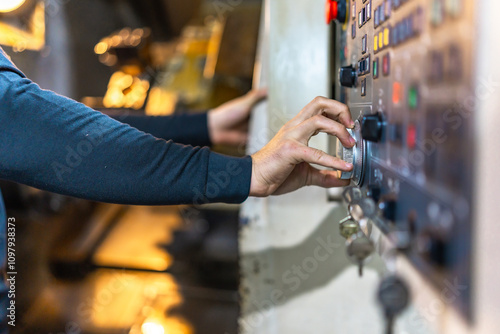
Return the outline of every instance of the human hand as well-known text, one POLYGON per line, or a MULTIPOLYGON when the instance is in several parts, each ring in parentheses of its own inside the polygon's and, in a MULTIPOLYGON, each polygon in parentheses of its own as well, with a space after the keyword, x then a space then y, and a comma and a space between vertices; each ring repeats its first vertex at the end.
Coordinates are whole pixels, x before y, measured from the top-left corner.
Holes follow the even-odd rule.
POLYGON ((217 108, 208 112, 208 121, 209 133, 211 141, 214 145, 229 145, 237 147, 246 144, 248 135, 248 123, 251 111, 254 105, 266 97, 268 92, 265 88, 258 90, 252 90, 245 95, 223 104, 217 108))
POLYGON ((328 170, 318 170, 309 164, 315 164, 344 171, 348 171, 353 168, 352 164, 347 163, 338 158, 331 156, 320 150, 308 147, 309 139, 320 132, 324 132, 337 137, 346 148, 355 146, 355 141, 347 131, 346 127, 353 128, 354 124, 347 106, 339 102, 322 97, 317 97, 310 103, 295 117, 284 125, 272 140, 263 148, 252 156, 252 175, 250 191, 250 196, 263 197, 271 195, 277 195, 291 192, 305 186, 313 185, 323 187, 347 186, 350 181, 339 179, 336 171, 328 170))

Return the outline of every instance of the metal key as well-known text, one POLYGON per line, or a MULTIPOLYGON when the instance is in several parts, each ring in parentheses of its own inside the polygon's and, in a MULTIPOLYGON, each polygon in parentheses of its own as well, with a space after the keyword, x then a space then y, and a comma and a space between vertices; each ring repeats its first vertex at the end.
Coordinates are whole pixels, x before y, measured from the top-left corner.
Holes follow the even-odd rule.
POLYGON ((342 237, 346 238, 344 239, 348 239, 353 235, 359 232, 359 226, 357 222, 352 219, 352 216, 347 216, 346 218, 342 219, 339 223, 339 231, 342 237))
POLYGON ((368 261, 371 255, 374 251, 375 247, 372 241, 361 232, 358 232, 350 237, 347 241, 347 254, 350 260, 354 263, 358 265, 359 271, 358 271, 360 278, 363 274, 363 268, 364 264, 368 261))
POLYGON ((383 308, 387 323, 386 324, 386 329, 385 334, 393 334, 394 321, 395 317, 403 311, 407 306, 409 302, 410 296, 409 290, 406 284, 402 279, 395 275, 391 275, 383 279, 379 286, 377 296, 379 302, 383 308))

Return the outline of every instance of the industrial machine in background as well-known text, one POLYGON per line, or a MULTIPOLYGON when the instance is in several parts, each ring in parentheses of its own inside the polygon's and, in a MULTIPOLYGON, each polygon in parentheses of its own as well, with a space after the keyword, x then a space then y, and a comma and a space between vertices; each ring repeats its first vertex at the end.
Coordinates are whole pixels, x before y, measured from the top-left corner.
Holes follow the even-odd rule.
POLYGON ((0 44, 11 46, 15 52, 21 52, 25 50, 33 50, 40 51, 45 45, 45 29, 46 31, 45 21, 46 7, 44 1, 34 0, 6 0, 0 2, 0 44))
MULTIPOLYGON (((361 267, 375 247, 370 238, 370 224, 374 225, 388 237, 394 249, 405 254, 413 265, 440 290, 446 289, 451 281, 459 285, 460 293, 451 302, 469 320, 473 320, 471 274, 474 197, 474 176, 478 168, 473 157, 476 144, 476 102, 480 94, 492 94, 486 84, 476 73, 475 65, 477 45, 474 27, 477 15, 476 2, 457 0, 342 0, 327 2, 327 22, 336 20, 333 36, 333 71, 339 75, 333 76, 333 96, 348 105, 357 124, 351 132, 357 143, 353 149, 344 148, 339 142, 331 145, 331 150, 341 158, 354 164, 353 172, 340 172, 340 178, 352 180, 353 187, 346 189, 343 196, 350 215, 339 224, 347 240, 347 250, 354 262, 361 267)), ((380 287, 379 296, 389 322, 408 302, 407 286, 392 271, 380 287)))

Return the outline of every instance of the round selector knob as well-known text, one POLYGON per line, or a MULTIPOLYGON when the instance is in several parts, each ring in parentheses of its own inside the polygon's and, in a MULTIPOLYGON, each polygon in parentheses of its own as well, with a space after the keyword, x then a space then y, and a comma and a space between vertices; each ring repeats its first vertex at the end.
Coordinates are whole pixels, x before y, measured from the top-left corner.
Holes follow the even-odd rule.
POLYGON ((347 172, 343 171, 339 171, 339 179, 352 179, 356 185, 361 185, 364 175, 365 157, 366 153, 365 144, 361 137, 361 129, 359 121, 356 121, 354 129, 347 129, 350 135, 356 140, 356 144, 351 148, 347 148, 342 145, 339 140, 337 143, 337 157, 345 161, 350 163, 354 166, 352 170, 347 172))
POLYGON ((349 66, 341 67, 339 71, 339 82, 341 86, 346 87, 353 88, 356 84, 356 72, 353 66, 351 65, 349 66))
POLYGON ((361 127, 362 139, 373 142, 380 142, 382 139, 384 122, 380 113, 375 114, 363 116, 361 123, 361 127))
POLYGON ((346 23, 347 19, 347 1, 345 0, 327 0, 325 8, 326 12, 326 20, 327 24, 329 24, 333 21, 335 20, 342 24, 346 23))

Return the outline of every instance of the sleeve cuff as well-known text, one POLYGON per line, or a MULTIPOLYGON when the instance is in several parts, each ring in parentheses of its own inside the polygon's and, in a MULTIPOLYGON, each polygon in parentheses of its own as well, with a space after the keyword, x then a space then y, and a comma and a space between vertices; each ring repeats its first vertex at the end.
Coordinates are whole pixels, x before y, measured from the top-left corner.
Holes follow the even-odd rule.
POLYGON ((186 116, 190 119, 189 120, 191 130, 195 137, 199 138, 200 145, 201 146, 212 146, 209 134, 208 125, 208 112, 201 112, 203 113, 190 114, 186 116))
POLYGON ((241 203, 247 199, 249 195, 252 171, 252 158, 248 156, 241 158, 225 156, 217 153, 211 152, 209 160, 209 165, 207 175, 207 180, 205 190, 205 195, 207 202, 241 203))

